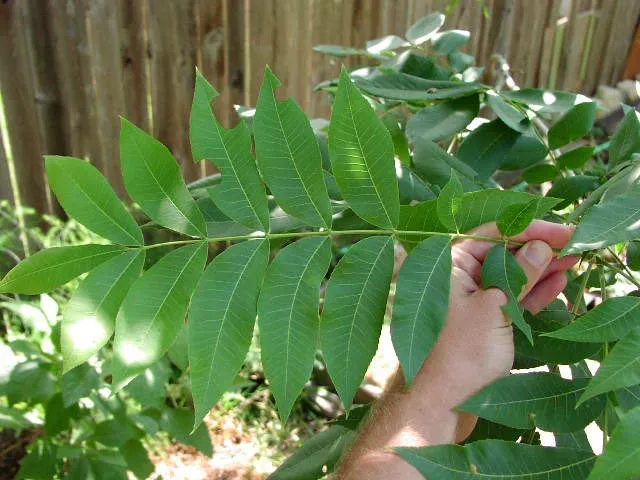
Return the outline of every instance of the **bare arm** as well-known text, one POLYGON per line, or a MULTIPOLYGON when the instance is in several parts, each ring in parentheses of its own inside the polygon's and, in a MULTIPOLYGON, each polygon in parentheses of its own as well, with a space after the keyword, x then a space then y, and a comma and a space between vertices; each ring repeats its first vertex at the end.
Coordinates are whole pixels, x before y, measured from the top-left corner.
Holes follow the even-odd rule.
MULTIPOLYGON (((450 305, 446 323, 437 343, 422 367, 410 389, 405 389, 401 372, 397 372, 395 378, 383 399, 376 404, 370 418, 343 462, 337 477, 341 480, 400 478, 404 480, 423 479, 419 473, 391 451, 389 447, 400 446, 418 447, 462 441, 471 433, 478 419, 465 413, 455 411, 455 407, 489 384, 508 373, 512 366, 514 357, 513 331, 509 320, 499 308, 506 303, 506 297, 502 291, 495 289, 482 290, 480 278, 482 264, 493 243, 465 239, 454 245, 452 252, 453 264, 450 305)), ((554 258, 552 248, 561 249, 570 239, 572 231, 569 227, 536 220, 527 230, 513 239, 527 243, 515 253, 517 260, 527 274, 528 282, 521 295, 521 303, 527 309, 535 313, 556 298, 566 284, 565 270, 576 264, 576 257, 554 258)), ((473 233, 489 236, 500 236, 494 223, 479 226, 473 233)))

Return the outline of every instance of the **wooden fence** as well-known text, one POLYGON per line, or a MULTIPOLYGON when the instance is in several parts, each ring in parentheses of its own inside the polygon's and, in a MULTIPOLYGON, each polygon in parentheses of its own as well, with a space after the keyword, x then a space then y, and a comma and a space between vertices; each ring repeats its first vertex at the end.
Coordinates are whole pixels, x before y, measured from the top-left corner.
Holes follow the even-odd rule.
MULTIPOLYGON (((283 82, 282 95, 292 95, 312 117, 329 115, 329 105, 325 94, 311 92, 312 85, 337 75, 340 63, 311 49, 316 44, 364 45, 365 41, 388 34, 403 34, 408 26, 431 11, 445 11, 453 0, 1 0, 0 5, 0 90, 3 106, 0 110, 0 196, 55 213, 43 170, 42 153, 71 155, 88 158, 102 170, 120 194, 125 195, 118 165, 118 115, 123 115, 158 138, 173 151, 189 179, 197 178, 212 166, 196 165, 191 160, 187 127, 196 64, 222 94, 215 102, 216 112, 226 126, 235 123, 234 104, 254 104, 265 64, 269 64, 283 82)), ((599 83, 613 84, 621 78, 640 15, 640 0, 462 0, 447 18, 446 27, 471 30, 471 39, 465 51, 476 55, 479 64, 485 66, 493 53, 502 53, 510 62, 519 85, 581 90, 589 95, 599 83)), ((350 67, 363 59, 349 59, 344 62, 350 67)))

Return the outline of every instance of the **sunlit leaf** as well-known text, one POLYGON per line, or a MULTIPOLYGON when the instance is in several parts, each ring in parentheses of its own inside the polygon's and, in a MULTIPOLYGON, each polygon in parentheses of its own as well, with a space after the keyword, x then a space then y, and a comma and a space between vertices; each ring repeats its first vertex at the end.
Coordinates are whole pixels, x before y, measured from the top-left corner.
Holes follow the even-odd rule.
POLYGON ((533 220, 537 211, 538 201, 536 200, 532 200, 526 203, 509 205, 501 211, 497 219, 496 223, 501 233, 506 236, 513 236, 524 231, 533 220))
POLYGON ((322 162, 320 150, 311 126, 305 114, 297 103, 291 99, 281 102, 276 99, 274 90, 282 84, 267 66, 258 101, 254 124, 254 133, 258 164, 266 182, 282 209, 310 225, 320 227, 331 227, 331 208, 327 191, 322 175, 322 162))
POLYGON ((507 90, 502 91, 500 94, 510 99, 519 101, 526 104, 536 111, 543 113, 563 113, 579 103, 586 102, 590 102, 589 98, 582 95, 563 91, 545 89, 528 88, 524 89, 511 91, 507 90))
POLYGON ((255 323, 258 294, 269 258, 269 242, 265 240, 253 240, 234 245, 215 257, 202 276, 194 293, 189 320, 189 362, 191 366, 192 389, 195 407, 195 426, 197 427, 206 414, 219 398, 230 386, 241 367, 251 342, 255 323))
POLYGON ((310 375, 313 367, 319 327, 319 288, 328 268, 331 257, 330 241, 326 238, 312 237, 297 241, 281 250, 267 272, 258 302, 258 315, 262 360, 266 376, 270 384, 282 420, 286 421, 296 399, 310 375))
POLYGON ((354 396, 376 351, 383 322, 394 262, 394 251, 392 237, 368 237, 351 246, 334 270, 331 278, 327 285, 322 318, 320 326, 320 337, 324 358, 333 381, 346 409, 349 410, 354 396))
POLYGON ((465 30, 449 30, 439 33, 437 33, 431 37, 432 47, 438 53, 442 55, 450 54, 467 43, 470 38, 470 32, 465 30))
POLYGON ((24 260, 10 271, 0 282, 0 293, 12 293, 35 294, 49 292, 106 261, 124 252, 125 248, 119 246, 90 244, 82 245, 50 248, 40 251, 24 260))
POLYGON ((435 12, 422 18, 415 23, 407 30, 406 35, 407 40, 416 45, 420 45, 430 39, 442 26, 445 20, 445 16, 439 12, 435 12))
POLYGON ((411 101, 421 101, 459 98, 483 91, 487 88, 480 83, 440 80, 430 80, 419 77, 398 72, 393 72, 371 78, 354 78, 362 90, 372 95, 389 99, 411 101))
POLYGON ((187 189, 178 164, 166 146, 122 117, 120 137, 120 159, 125 186, 129 194, 152 220, 165 227, 195 237, 206 237, 206 227, 201 213, 187 189))
POLYGON ((133 218, 127 211, 103 175, 91 164, 83 160, 71 157, 53 156, 46 156, 46 168, 49 184, 62 206, 68 214, 94 232, 115 243, 126 245, 143 245, 144 240, 140 229, 133 218))
POLYGON ((207 255, 207 243, 197 243, 176 249, 162 258, 133 284, 123 302, 117 317, 114 347, 113 372, 113 388, 118 390, 164 355, 175 340, 183 325, 191 296, 203 270, 207 255))
POLYGON ((393 345, 402 367, 407 384, 411 384, 437 340, 445 322, 449 303, 450 280, 452 264, 450 239, 446 236, 434 236, 424 241, 414 248, 405 260, 398 277, 391 327, 393 345))

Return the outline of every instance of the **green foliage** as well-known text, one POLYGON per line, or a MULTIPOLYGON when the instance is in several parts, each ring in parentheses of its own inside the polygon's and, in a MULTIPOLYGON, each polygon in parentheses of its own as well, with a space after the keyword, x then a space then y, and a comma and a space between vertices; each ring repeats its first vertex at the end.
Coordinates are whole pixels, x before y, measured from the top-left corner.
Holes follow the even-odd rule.
MULTIPOLYGON (((201 420, 235 383, 257 327, 264 373, 282 420, 288 419, 318 359, 318 345, 343 405, 355 417, 353 402, 378 343, 390 292, 395 296, 390 333, 408 385, 412 382, 437 341, 449 311, 452 241, 463 238, 493 242, 480 274, 483 288, 497 287, 506 294, 505 314, 514 322, 517 368, 547 365, 552 372, 509 376, 489 386, 459 407, 483 417, 469 444, 397 450, 399 454, 429 478, 468 478, 476 473, 493 478, 587 478, 596 458, 585 443, 583 427, 596 418, 614 436, 596 465, 605 472, 640 475, 635 463, 623 461, 630 445, 638 443, 636 409, 640 379, 637 295, 623 296, 640 286, 637 276, 640 205, 638 142, 640 126, 635 113, 628 113, 611 142, 608 165, 589 137, 597 104, 573 93, 535 89, 507 91, 480 83, 482 70, 460 48, 469 38, 467 31, 441 31, 444 17, 437 12, 411 26, 406 36, 373 40, 363 49, 325 45, 315 48, 335 56, 362 55, 380 63, 355 73, 342 69, 340 78, 320 85, 333 96, 331 122, 310 122, 294 100, 278 101, 279 79, 267 68, 250 130, 244 121, 230 131, 221 126, 211 108, 217 92, 198 71, 189 128, 194 161, 212 161, 222 173, 187 186, 169 149, 124 119, 120 137, 123 179, 128 192, 152 225, 174 231, 161 238, 137 227, 101 175, 85 161, 49 156, 46 166, 55 192, 70 216, 110 242, 49 248, 22 261, 0 281, 0 293, 35 294, 53 290, 86 273, 64 311, 61 326, 22 298, 1 297, 12 315, 29 317, 23 328, 47 339, 48 356, 39 355, 40 347, 20 338, 9 347, 23 355, 0 384, 9 404, 0 416, 5 425, 26 425, 22 410, 43 404, 49 437, 34 446, 22 476, 66 475, 81 479, 105 471, 120 479, 128 469, 141 478, 151 471, 142 440, 160 429, 210 455, 213 449, 201 420), (528 279, 511 251, 522 244, 508 238, 525 230, 537 218, 577 224, 576 233, 562 254, 582 253, 583 261, 572 274, 564 294, 571 305, 556 302, 536 315, 524 311, 519 296, 528 279), (182 388, 191 390, 196 410, 168 408, 164 386, 174 368, 181 370, 182 388), (79 456, 60 462, 57 439, 81 424, 90 426, 79 456), (107 412, 84 423, 75 418, 87 396, 107 412), (537 426, 556 434, 558 449, 530 445, 537 426), (487 222, 497 222, 500 234, 487 239, 467 232, 487 222), (409 252, 393 286, 394 251, 401 243, 409 252), (588 288, 605 301, 588 312, 584 293, 588 288), (145 407, 132 418, 122 399, 129 398, 145 407), (571 381, 558 376, 559 365, 569 365, 575 373, 571 381), (602 362, 594 378, 585 367, 585 358, 602 362), (109 387, 115 393, 109 400, 95 392, 109 387), (95 358, 109 358, 96 370, 95 358), (477 117, 487 110, 494 120, 477 117)), ((354 435, 357 419, 348 418, 306 444, 272 478, 317 478, 330 471, 354 435)))

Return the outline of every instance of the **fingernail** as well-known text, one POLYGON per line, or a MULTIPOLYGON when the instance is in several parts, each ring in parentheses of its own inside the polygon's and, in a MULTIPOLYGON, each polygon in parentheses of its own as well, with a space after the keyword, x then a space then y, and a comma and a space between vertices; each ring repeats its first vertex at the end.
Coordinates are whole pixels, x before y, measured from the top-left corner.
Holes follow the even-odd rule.
POLYGON ((531 241, 524 246, 522 254, 529 264, 535 267, 543 267, 549 262, 553 253, 551 249, 545 242, 539 241, 531 241))

